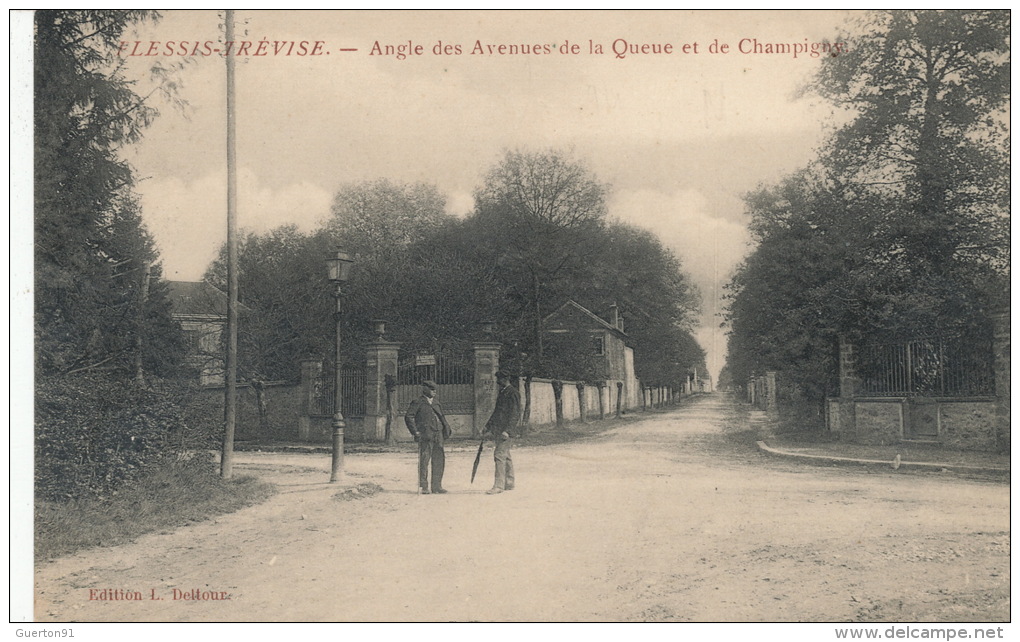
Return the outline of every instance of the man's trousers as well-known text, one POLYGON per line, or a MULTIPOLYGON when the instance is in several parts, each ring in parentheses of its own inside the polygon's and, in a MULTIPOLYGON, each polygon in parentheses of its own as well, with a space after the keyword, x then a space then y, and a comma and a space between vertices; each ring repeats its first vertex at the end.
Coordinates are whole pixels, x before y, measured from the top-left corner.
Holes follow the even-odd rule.
POLYGON ((428 476, 430 461, 432 469, 431 491, 438 491, 442 486, 442 482, 445 466, 445 456, 443 439, 419 440, 419 488, 425 490, 430 488, 428 476))
POLYGON ((495 475, 494 488, 505 490, 509 490, 513 489, 515 483, 513 465, 511 454, 511 444, 512 438, 508 438, 504 440, 497 438, 494 452, 495 470, 495 475))

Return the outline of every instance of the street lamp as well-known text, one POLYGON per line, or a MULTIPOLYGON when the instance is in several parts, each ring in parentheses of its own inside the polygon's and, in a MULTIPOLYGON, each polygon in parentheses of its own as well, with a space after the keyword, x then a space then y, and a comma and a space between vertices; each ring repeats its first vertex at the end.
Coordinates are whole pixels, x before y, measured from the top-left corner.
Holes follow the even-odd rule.
POLYGON ((350 255, 338 248, 335 257, 326 259, 328 278, 335 287, 334 292, 336 307, 334 314, 335 328, 335 384, 332 444, 332 462, 330 482, 336 482, 343 473, 343 444, 345 423, 341 409, 341 393, 340 389, 341 371, 341 316, 340 307, 342 284, 349 279, 351 267, 354 262, 350 255))

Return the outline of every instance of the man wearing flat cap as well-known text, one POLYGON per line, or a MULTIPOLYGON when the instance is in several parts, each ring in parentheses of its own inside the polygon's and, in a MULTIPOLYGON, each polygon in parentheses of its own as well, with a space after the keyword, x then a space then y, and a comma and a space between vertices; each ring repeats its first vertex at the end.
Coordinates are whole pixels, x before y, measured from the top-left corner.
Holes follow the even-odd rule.
POLYGON ((423 494, 448 492, 441 486, 445 465, 444 441, 451 436, 452 432, 443 413, 440 403, 435 398, 437 386, 434 381, 428 380, 422 382, 422 396, 411 402, 405 415, 405 424, 419 445, 419 490, 423 494), (430 461, 432 470, 431 486, 429 482, 429 471, 430 461))
POLYGON ((520 436, 519 424, 521 415, 521 405, 519 393, 511 383, 510 375, 502 370, 495 374, 499 390, 494 410, 485 427, 485 434, 491 435, 496 443, 494 452, 495 468, 494 486, 486 493, 494 494, 513 489, 515 482, 512 458, 510 452, 512 440, 520 436))

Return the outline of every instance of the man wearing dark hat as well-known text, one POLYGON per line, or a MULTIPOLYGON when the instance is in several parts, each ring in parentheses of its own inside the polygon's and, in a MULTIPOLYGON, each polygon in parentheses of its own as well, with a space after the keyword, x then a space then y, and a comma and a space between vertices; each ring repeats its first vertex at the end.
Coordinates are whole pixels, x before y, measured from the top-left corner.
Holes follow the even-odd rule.
POLYGON ((419 490, 423 494, 448 492, 441 486, 445 465, 444 441, 451 436, 452 432, 443 413, 441 406, 435 398, 437 384, 433 381, 427 380, 422 382, 422 396, 410 404, 405 415, 406 426, 419 444, 419 490), (430 461, 432 469, 432 478, 430 487, 428 476, 430 461))
POLYGON ((495 374, 499 390, 495 408, 485 427, 485 433, 491 435, 496 443, 494 452, 495 468, 495 477, 494 486, 486 493, 494 494, 513 489, 515 482, 512 459, 510 454, 512 439, 520 436, 519 425, 521 413, 521 405, 519 393, 511 383, 510 377, 505 371, 500 371, 495 374))

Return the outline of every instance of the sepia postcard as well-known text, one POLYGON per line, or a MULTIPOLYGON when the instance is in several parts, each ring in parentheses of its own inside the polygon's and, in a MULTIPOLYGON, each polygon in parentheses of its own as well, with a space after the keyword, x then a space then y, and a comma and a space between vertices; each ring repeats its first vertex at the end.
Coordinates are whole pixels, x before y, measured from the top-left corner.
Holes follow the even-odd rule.
MULTIPOLYGON (((862 11, 642 10, 178 10, 136 12, 12 12, 12 238, 11 625, 18 637, 125 638, 152 633, 111 623, 233 623, 239 634, 260 632, 253 623, 676 623, 652 636, 781 635, 784 639, 1004 637, 1010 628, 1009 310, 961 295, 950 309, 988 316, 988 352, 938 371, 939 390, 924 387, 919 355, 956 355, 950 339, 905 338, 906 383, 866 371, 849 388, 850 340, 823 321, 920 309, 903 322, 917 326, 942 291, 924 267, 936 250, 923 240, 913 267, 917 297, 900 296, 898 260, 911 241, 862 268, 853 243, 883 234, 882 203, 907 202, 914 188, 855 188, 854 180, 906 182, 927 136, 918 107, 893 123, 892 105, 923 92, 908 70, 894 101, 896 56, 860 72, 833 65, 875 40, 925 51, 931 66, 958 64, 929 96, 961 119, 973 112, 1008 134, 1008 81, 992 86, 1009 61, 1009 14, 883 16, 862 11), (164 523, 140 479, 168 461, 206 461, 242 498, 229 508, 207 510, 207 490, 177 471, 160 480, 186 495, 164 523), (143 532, 114 535, 97 525, 106 510, 109 522, 156 520, 143 532), (890 294, 881 306, 869 297, 863 274, 890 294), (239 401, 224 410, 224 387, 233 372, 239 401), (240 238, 240 286, 228 247, 240 238), (848 97, 877 96, 872 112, 848 97)), ((955 151, 977 140, 961 123, 958 147, 938 147, 942 179, 917 178, 920 192, 953 180, 952 198, 924 202, 976 224, 938 228, 929 239, 982 232, 992 250, 962 240, 950 251, 966 278, 1008 279, 1008 168, 955 151)))

